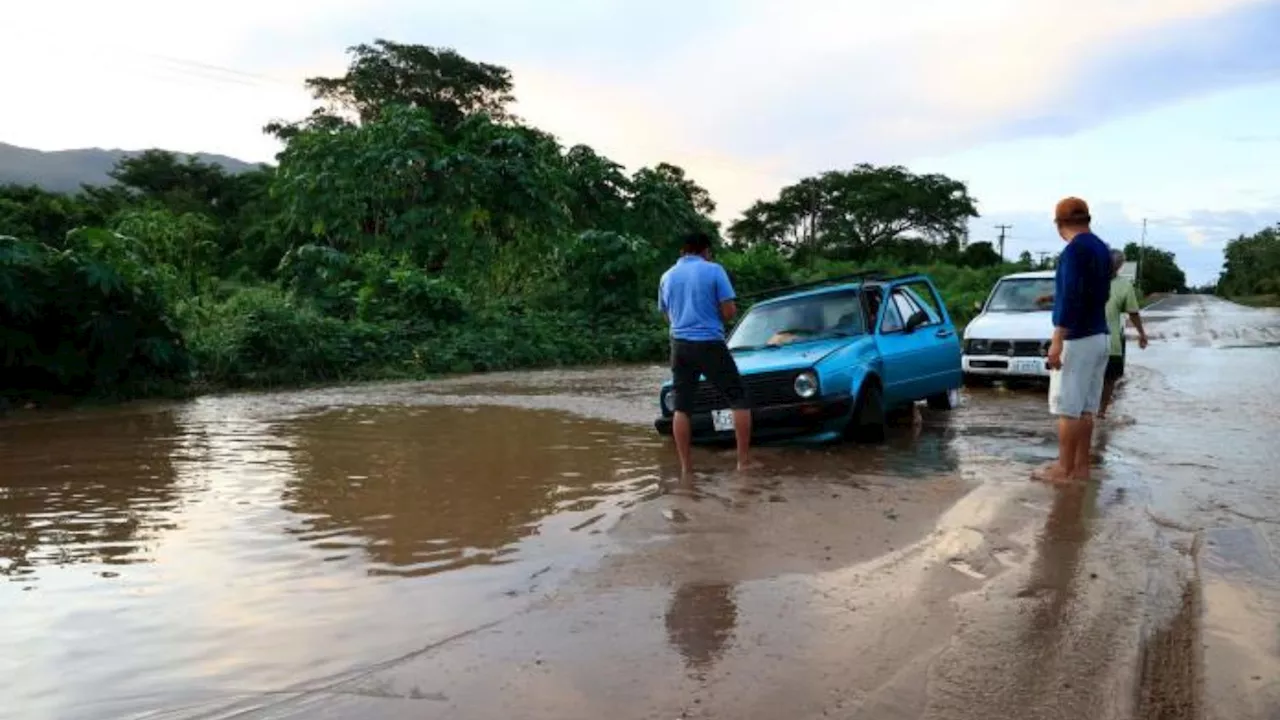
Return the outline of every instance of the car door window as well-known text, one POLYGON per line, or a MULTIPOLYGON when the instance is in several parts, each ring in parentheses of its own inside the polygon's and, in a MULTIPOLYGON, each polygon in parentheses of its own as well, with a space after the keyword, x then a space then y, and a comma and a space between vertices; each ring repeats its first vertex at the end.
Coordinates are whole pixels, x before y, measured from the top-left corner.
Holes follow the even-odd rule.
POLYGON ((904 323, 912 317, 919 309, 917 305, 901 290, 895 290, 893 294, 893 300, 894 304, 897 308, 898 312, 904 323))
POLYGON ((938 311, 931 303, 921 300, 920 295, 911 288, 899 287, 894 289, 890 296, 890 301, 886 309, 885 316, 881 326, 881 333, 901 332, 905 327, 905 322, 917 313, 923 312, 927 319, 919 328, 942 324, 942 317, 938 311))
POLYGON ((885 307, 884 317, 880 328, 882 333, 892 333, 901 331, 903 327, 903 320, 895 302, 888 302, 885 307))
POLYGON ((908 287, 903 289, 917 307, 923 310, 927 315, 929 319, 926 325, 934 325, 942 323, 941 314, 935 306, 930 301, 931 293, 921 293, 916 288, 908 287))

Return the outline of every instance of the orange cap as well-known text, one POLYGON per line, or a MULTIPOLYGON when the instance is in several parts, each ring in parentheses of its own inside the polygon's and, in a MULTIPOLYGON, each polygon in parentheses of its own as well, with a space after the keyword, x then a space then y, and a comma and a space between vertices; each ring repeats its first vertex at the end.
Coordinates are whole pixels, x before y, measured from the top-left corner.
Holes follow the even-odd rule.
POLYGON ((1058 223, 1068 222, 1083 223, 1088 223, 1091 219, 1089 208, 1085 201, 1077 197, 1066 197, 1058 202, 1055 208, 1054 220, 1058 223))

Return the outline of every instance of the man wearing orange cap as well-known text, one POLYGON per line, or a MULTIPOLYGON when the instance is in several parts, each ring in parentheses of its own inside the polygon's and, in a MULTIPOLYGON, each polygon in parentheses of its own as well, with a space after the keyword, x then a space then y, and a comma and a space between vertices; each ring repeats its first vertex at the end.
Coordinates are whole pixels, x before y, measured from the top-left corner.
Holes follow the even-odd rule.
POLYGON ((1079 198, 1067 197, 1056 205, 1054 218, 1059 234, 1067 244, 1060 256, 1056 268, 1053 316, 1054 330, 1047 361, 1050 372, 1049 411, 1058 418, 1059 454, 1057 462, 1037 473, 1039 479, 1055 482, 1089 478, 1094 415, 1099 411, 1110 344, 1110 334, 1106 318, 1111 279, 1110 248, 1090 230, 1091 217, 1087 204, 1079 198))

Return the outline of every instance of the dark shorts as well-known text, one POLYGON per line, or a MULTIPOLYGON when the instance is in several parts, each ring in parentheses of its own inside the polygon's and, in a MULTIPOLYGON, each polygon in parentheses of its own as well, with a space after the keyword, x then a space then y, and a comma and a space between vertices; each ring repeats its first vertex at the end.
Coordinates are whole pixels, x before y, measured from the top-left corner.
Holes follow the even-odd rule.
POLYGON ((674 408, 676 412, 691 413, 701 376, 705 375, 709 383, 721 393, 730 408, 738 410, 751 409, 751 404, 734 359, 724 341, 697 341, 671 340, 671 367, 673 376, 674 408))
POLYGON ((1122 354, 1118 355, 1109 355, 1105 371, 1105 380, 1109 382, 1113 382, 1119 379, 1124 374, 1125 360, 1125 356, 1122 354))

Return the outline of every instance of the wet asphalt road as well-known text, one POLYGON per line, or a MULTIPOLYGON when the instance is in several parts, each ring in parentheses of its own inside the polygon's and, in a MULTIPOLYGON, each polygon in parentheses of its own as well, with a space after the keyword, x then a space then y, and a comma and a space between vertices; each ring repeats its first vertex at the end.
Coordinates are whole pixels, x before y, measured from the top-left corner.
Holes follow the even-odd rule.
POLYGON ((1113 426, 1099 431, 1097 483, 1056 490, 1027 481, 1030 469, 1055 455, 1042 391, 970 390, 959 410, 896 429, 884 447, 766 448, 767 474, 735 477, 731 452, 700 450, 696 462, 707 471, 692 488, 673 484, 674 453, 649 427, 660 368, 509 374, 427 383, 201 399, 192 403, 18 418, 0 428, 0 681, 2 718, 1109 718, 1274 718, 1280 711, 1280 445, 1280 313, 1247 309, 1213 298, 1181 295, 1145 310, 1152 346, 1132 351, 1113 426))

